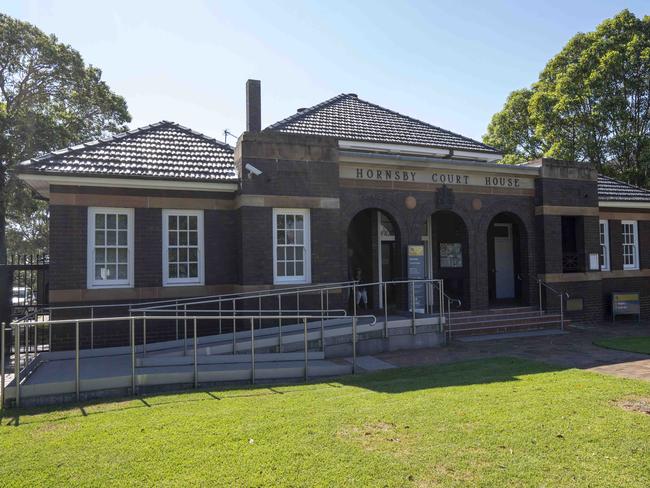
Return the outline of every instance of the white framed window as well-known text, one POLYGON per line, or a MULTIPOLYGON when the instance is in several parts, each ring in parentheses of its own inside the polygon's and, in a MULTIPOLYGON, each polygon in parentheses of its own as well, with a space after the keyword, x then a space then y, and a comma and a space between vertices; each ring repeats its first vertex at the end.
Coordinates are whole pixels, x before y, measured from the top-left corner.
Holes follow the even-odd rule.
POLYGON ((163 245, 163 286, 199 285, 204 283, 204 251, 203 210, 172 210, 166 209, 162 211, 163 245))
POLYGON ((87 240, 87 288, 118 287, 133 287, 133 262, 134 256, 133 233, 134 209, 126 208, 88 207, 87 240))
POLYGON ((638 226, 637 221, 621 221, 622 228, 623 248, 623 259, 624 269, 629 270, 634 270, 639 269, 638 231, 638 226))
POLYGON ((273 212, 273 250, 274 284, 293 283, 311 283, 310 220, 310 214, 308 209, 281 209, 275 208, 273 212))
POLYGON ((609 234, 609 229, 607 220, 600 220, 599 224, 600 234, 600 271, 610 271, 609 234))

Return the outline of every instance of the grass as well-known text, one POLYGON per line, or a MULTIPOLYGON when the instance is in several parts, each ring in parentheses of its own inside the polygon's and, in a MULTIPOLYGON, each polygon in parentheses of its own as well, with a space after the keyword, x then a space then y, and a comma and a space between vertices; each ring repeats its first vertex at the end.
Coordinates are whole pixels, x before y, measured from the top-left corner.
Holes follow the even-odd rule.
POLYGON ((606 348, 626 351, 646 354, 650 354, 650 337, 623 337, 621 338, 605 339, 594 341, 595 345, 606 348))
POLYGON ((575 370, 555 370, 544 364, 507 358, 500 358, 438 366, 393 370, 375 374, 341 378, 338 382, 151 396, 126 401, 69 407, 50 411, 7 411, 0 425, 0 478, 3 486, 138 485, 175 486, 200 485, 223 486, 617 486, 650 486, 650 415, 626 410, 620 406, 625 399, 650 399, 650 384, 575 370))

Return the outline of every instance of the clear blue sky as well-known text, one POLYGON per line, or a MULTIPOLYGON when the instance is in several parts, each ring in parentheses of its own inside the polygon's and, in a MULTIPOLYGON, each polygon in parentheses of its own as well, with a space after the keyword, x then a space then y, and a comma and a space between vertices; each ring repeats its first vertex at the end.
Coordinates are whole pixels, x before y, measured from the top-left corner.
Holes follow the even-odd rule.
POLYGON ((247 78, 261 79, 263 126, 295 113, 296 108, 313 105, 342 92, 352 92, 367 100, 480 140, 493 113, 500 109, 509 91, 531 84, 545 64, 576 32, 593 30, 597 24, 626 7, 639 16, 650 14, 649 1, 463 1, 459 0, 414 2, 378 1, 232 1, 184 0, 147 2, 139 0, 82 1, 32 0, 4 0, 0 11, 32 23, 80 51, 86 61, 101 68, 109 85, 127 100, 135 128, 167 118, 221 139, 225 128, 238 135, 245 127, 244 85, 247 78))

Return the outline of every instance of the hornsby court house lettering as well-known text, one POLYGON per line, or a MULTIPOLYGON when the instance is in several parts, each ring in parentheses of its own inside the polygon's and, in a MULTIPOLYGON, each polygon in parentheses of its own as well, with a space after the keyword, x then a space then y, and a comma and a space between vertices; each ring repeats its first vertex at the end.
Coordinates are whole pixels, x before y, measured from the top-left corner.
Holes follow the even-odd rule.
POLYGON ((412 182, 457 185, 465 185, 482 186, 506 188, 521 188, 526 187, 525 182, 521 177, 513 175, 503 175, 505 176, 452 173, 437 171, 428 171, 408 169, 396 169, 382 168, 360 167, 349 168, 341 167, 341 177, 359 180, 402 182, 412 182))

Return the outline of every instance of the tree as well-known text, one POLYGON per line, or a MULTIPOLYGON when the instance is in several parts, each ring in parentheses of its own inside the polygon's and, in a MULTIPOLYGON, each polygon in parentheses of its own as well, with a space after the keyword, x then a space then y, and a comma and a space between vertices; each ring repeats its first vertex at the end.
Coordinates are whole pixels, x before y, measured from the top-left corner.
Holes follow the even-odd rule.
POLYGON ((7 236, 15 250, 29 253, 30 247, 38 249, 46 241, 47 223, 46 205, 32 199, 27 189, 16 178, 14 170, 19 162, 68 145, 110 133, 125 130, 125 124, 131 120, 125 100, 112 92, 101 78, 101 70, 85 64, 80 54, 69 46, 59 42, 55 36, 46 34, 31 24, 0 14, 0 264, 6 262, 7 236))
POLYGON ((494 115, 487 129, 487 133, 483 138, 484 142, 501 150, 504 154, 503 162, 507 164, 516 164, 543 156, 542 142, 536 135, 528 110, 533 91, 529 89, 522 89, 512 92, 509 96, 501 112, 494 115))
POLYGON ((638 185, 647 185, 650 180, 650 17, 638 18, 626 9, 602 23, 593 32, 576 34, 567 44, 546 66, 531 88, 514 92, 510 95, 502 111, 494 115, 484 139, 504 151, 512 159, 546 156, 592 163, 600 171, 621 177, 638 185))

